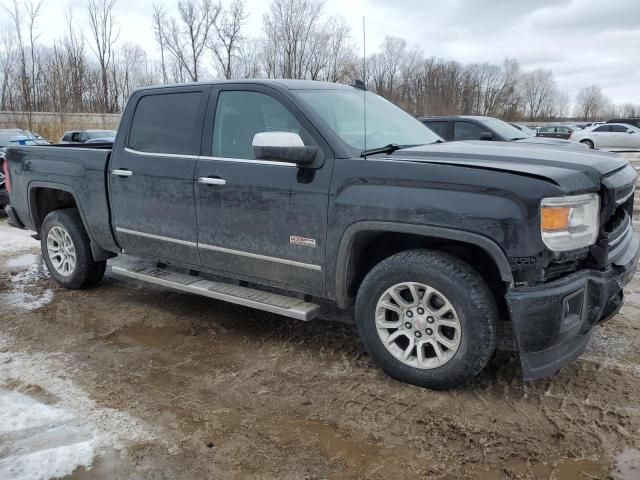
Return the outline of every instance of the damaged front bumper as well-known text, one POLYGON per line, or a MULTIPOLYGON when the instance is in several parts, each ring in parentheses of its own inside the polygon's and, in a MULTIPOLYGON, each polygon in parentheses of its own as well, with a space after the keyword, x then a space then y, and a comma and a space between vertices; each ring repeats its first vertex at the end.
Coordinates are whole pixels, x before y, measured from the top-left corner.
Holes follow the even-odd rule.
POLYGON ((612 317, 620 310, 623 302, 623 288, 634 276, 640 254, 640 238, 634 233, 623 254, 605 270, 582 270, 563 278, 540 286, 510 289, 506 296, 507 303, 521 360, 524 380, 532 380, 544 377, 552 374, 573 361, 585 351, 595 325, 612 317))

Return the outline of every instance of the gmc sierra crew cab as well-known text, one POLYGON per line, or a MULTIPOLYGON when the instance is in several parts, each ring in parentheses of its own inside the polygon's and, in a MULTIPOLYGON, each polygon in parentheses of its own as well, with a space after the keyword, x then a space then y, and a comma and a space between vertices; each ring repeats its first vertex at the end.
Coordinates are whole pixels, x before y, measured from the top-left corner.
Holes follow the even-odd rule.
POLYGON ((617 154, 530 144, 475 141, 446 143, 412 116, 364 88, 308 81, 246 80, 139 89, 131 96, 112 147, 42 146, 9 148, 5 170, 11 202, 7 210, 11 225, 35 231, 52 278, 72 290, 93 286, 102 278, 109 260, 112 273, 304 320, 321 316, 326 304, 353 314, 360 337, 368 353, 391 377, 420 386, 442 389, 465 384, 483 369, 496 349, 497 330, 512 330, 525 381, 550 375, 578 357, 585 349, 595 326, 620 311, 624 286, 636 272, 640 243, 631 226, 636 172, 617 154))

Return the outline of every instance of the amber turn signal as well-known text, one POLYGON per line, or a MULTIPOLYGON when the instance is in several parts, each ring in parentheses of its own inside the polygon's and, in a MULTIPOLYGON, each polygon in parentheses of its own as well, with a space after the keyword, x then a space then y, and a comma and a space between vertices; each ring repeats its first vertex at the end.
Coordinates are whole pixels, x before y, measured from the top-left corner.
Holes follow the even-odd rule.
POLYGON ((543 207, 541 210, 541 227, 543 231, 552 231, 567 230, 569 226, 570 207, 543 207))

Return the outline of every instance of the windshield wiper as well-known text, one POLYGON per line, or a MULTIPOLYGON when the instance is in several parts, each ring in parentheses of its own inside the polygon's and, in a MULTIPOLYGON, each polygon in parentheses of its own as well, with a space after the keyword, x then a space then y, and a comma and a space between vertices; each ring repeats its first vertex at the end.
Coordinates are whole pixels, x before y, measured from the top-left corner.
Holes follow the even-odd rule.
POLYGON ((387 144, 389 145, 376 148, 365 150, 361 153, 360 157, 365 157, 369 155, 372 155, 381 153, 385 153, 389 154, 401 149, 419 146, 422 144, 417 144, 401 145, 394 143, 387 144))

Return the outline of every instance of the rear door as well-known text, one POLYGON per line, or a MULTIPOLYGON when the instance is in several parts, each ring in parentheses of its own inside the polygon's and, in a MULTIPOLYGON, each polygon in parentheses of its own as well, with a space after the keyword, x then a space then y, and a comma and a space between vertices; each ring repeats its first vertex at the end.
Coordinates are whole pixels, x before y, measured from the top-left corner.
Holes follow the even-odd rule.
POLYGON ((454 141, 471 140, 479 140, 482 134, 489 131, 474 123, 467 121, 454 121, 454 141))
POLYGON ((567 139, 571 136, 571 132, 570 128, 561 126, 560 127, 556 127, 556 138, 563 139, 567 139))
POLYGON ((539 127, 537 131, 537 136, 542 137, 548 137, 552 136, 551 134, 553 131, 553 127, 539 127))
POLYGON ((607 124, 596 127, 591 134, 595 142, 597 148, 607 148, 611 146, 611 132, 610 125, 607 124))
POLYGON ((427 127, 446 141, 452 141, 453 137, 451 130, 452 122, 444 120, 429 120, 423 122, 427 127))
POLYGON ((122 122, 129 130, 118 135, 110 164, 109 179, 112 219, 118 243, 129 254, 151 257, 169 261, 173 260, 195 265, 199 264, 194 188, 194 173, 200 148, 205 107, 210 86, 189 86, 145 91, 130 101, 135 104, 128 107, 122 122))
POLYGON ((221 272, 278 285, 300 287, 312 292, 324 292, 325 239, 327 226, 328 196, 333 157, 329 147, 290 100, 277 91, 267 87, 244 84, 236 86, 228 84, 213 88, 205 125, 203 155, 198 162, 196 176, 198 236, 202 265, 221 272), (322 157, 314 168, 300 168, 292 163, 255 160, 252 145, 254 134, 266 131, 278 131, 298 133, 306 145, 320 147, 322 157))
POLYGON ((610 126, 611 132, 610 137, 611 139, 610 144, 611 148, 626 148, 631 147, 631 135, 627 133, 628 127, 621 125, 616 125, 614 124, 610 126))

